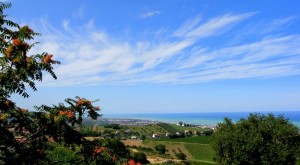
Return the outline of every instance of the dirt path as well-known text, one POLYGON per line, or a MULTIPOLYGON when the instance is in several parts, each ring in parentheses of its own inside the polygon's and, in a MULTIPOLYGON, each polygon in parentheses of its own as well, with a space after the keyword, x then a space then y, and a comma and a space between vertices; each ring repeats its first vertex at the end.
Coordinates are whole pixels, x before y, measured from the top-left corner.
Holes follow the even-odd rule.
POLYGON ((216 162, 208 161, 203 160, 191 159, 187 160, 190 161, 194 161, 207 163, 214 164, 216 164, 216 162))
POLYGON ((125 145, 134 146, 138 146, 136 147, 140 146, 144 147, 144 145, 141 140, 132 140, 126 139, 128 140, 121 140, 125 145))
POLYGON ((179 162, 182 160, 173 159, 169 159, 160 157, 152 156, 147 156, 147 160, 148 160, 152 163, 150 164, 154 163, 152 164, 160 163, 164 163, 169 160, 175 162, 179 162))

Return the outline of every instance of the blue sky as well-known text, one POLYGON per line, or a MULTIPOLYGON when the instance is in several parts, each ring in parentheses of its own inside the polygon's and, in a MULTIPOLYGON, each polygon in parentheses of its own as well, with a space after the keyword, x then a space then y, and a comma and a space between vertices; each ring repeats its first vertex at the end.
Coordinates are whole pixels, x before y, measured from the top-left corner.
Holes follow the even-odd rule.
POLYGON ((285 1, 244 1, 240 0, 226 1, 191 0, 187 1, 172 0, 158 1, 125 0, 121 1, 111 0, 80 0, 76 1, 66 0, 45 0, 41 1, 27 0, 11 0, 13 7, 7 10, 9 18, 23 25, 28 25, 43 35, 35 39, 41 43, 31 50, 31 54, 46 52, 54 54, 54 58, 62 62, 60 66, 54 67, 59 80, 53 80, 48 76, 38 85, 38 92, 30 92, 31 96, 28 100, 14 95, 14 98, 20 106, 31 109, 33 105, 54 104, 61 102, 68 97, 81 96, 90 99, 101 99, 97 104, 101 106, 103 114, 116 113, 145 113, 178 112, 245 111, 292 111, 300 109, 300 10, 300 1, 296 0, 285 1))

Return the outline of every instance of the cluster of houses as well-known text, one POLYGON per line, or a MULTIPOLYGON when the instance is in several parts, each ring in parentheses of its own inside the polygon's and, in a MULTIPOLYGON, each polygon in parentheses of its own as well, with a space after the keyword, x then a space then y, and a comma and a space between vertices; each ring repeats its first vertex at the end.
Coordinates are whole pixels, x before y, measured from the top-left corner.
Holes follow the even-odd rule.
MULTIPOLYGON (((184 130, 184 132, 167 133, 166 132, 165 137, 175 138, 178 137, 189 137, 194 135, 195 136, 203 135, 207 135, 207 132, 211 132, 211 134, 214 130, 215 132, 216 127, 214 126, 202 125, 198 126, 194 126, 190 124, 187 124, 182 122, 178 122, 176 125, 184 127, 185 127, 189 126, 187 127, 201 128, 207 130, 205 131, 201 131, 203 132, 198 131, 184 130)), ((153 135, 152 133, 152 138, 155 139, 160 137, 160 135, 156 133, 154 133, 153 135)))
MULTIPOLYGON (((205 129, 205 131, 192 131, 187 129, 182 132, 169 132, 164 134, 158 133, 153 133, 151 137, 154 139, 161 138, 161 137, 176 138, 190 137, 193 136, 209 135, 217 128, 214 126, 201 125, 195 126, 188 124, 180 122, 176 124, 183 127, 187 127, 200 128, 205 129)), ((130 139, 135 140, 141 140, 138 136, 134 135, 133 134, 130 138, 130 139)), ((130 134, 131 132, 131 130, 129 129, 124 131, 126 132, 124 133, 130 134)))
MULTIPOLYGON (((168 133, 165 134, 165 137, 180 137, 191 136, 193 135, 192 131, 186 130, 185 129, 184 133, 182 132, 168 133)), ((152 138, 155 139, 160 137, 160 135, 156 133, 154 133, 153 135, 152 133, 152 138)), ((195 131, 194 132, 194 135, 198 135, 200 134, 195 131)))
MULTIPOLYGON (((173 138, 177 138, 186 137, 195 136, 206 135, 206 133, 207 132, 203 131, 202 132, 198 131, 184 130, 184 132, 167 133, 166 132, 165 137, 173 138)), ((152 133, 152 138, 155 139, 160 137, 160 135, 156 133, 154 133, 153 135, 152 133)), ((213 132, 213 129, 207 129, 207 131, 209 131, 213 132)))
MULTIPOLYGON (((201 132, 197 131, 191 132, 193 131, 187 130, 186 130, 183 132, 167 133, 165 133, 165 137, 184 137, 188 136, 188 137, 193 135, 197 136, 201 135, 201 132)), ((151 137, 154 139, 161 138, 159 137, 164 136, 162 135, 157 133, 153 133, 151 137)), ((129 138, 132 140, 141 140, 140 138, 134 135, 133 135, 129 138)))
POLYGON ((179 123, 176 123, 176 125, 186 127, 195 127, 205 129, 210 129, 215 130, 216 128, 216 126, 208 125, 195 125, 197 126, 189 124, 181 122, 177 122, 179 123))

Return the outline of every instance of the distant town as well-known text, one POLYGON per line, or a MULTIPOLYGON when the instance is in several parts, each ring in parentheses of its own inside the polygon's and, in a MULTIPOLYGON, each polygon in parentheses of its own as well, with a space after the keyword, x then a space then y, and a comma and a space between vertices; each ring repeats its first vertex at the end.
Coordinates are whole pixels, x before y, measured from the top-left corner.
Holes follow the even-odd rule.
MULTIPOLYGON (((85 123, 89 125, 103 125, 116 124, 126 126, 143 126, 151 124, 167 123, 165 122, 157 121, 153 120, 139 119, 119 118, 101 118, 97 120, 93 120, 86 118, 85 123)), ((180 121, 178 122, 171 122, 167 124, 175 124, 179 126, 188 127, 201 128, 206 129, 210 129, 215 130, 216 128, 216 126, 212 125, 197 125, 186 123, 180 121)))

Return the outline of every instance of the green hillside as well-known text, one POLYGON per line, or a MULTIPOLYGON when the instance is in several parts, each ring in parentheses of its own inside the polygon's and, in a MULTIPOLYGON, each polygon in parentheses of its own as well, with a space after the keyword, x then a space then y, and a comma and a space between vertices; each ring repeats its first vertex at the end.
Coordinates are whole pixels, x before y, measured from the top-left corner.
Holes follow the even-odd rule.
POLYGON ((168 132, 169 131, 157 124, 148 124, 150 125, 140 126, 128 126, 128 130, 129 129, 133 132, 137 134, 138 136, 142 136, 143 135, 147 138, 151 138, 154 133, 162 135, 168 132))
POLYGON ((164 141, 168 140, 166 141, 171 142, 188 143, 204 144, 209 144, 210 142, 210 136, 196 136, 192 137, 185 138, 169 139, 158 139, 155 141, 164 141))
POLYGON ((171 125, 175 125, 174 124, 160 123, 158 124, 157 125, 163 128, 168 132, 176 132, 181 130, 176 128, 175 128, 171 125))
POLYGON ((192 159, 201 160, 209 161, 213 161, 214 153, 213 149, 212 148, 210 145, 194 144, 184 143, 186 144, 183 144, 184 146, 192 156, 192 159))
MULTIPOLYGON (((209 143, 209 141, 210 137, 206 136, 199 136, 195 137, 190 137, 174 139, 147 140, 143 142, 143 146, 147 147, 154 148, 154 146, 161 144, 165 145, 167 151, 165 155, 158 155, 157 153, 156 157, 163 157, 166 159, 170 159, 177 160, 176 154, 179 153, 183 153, 185 154, 188 161, 192 164, 197 164, 195 165, 202 164, 216 164, 213 160, 214 156, 214 152, 212 148, 209 143)), ((153 152, 148 154, 153 155, 153 152)))

